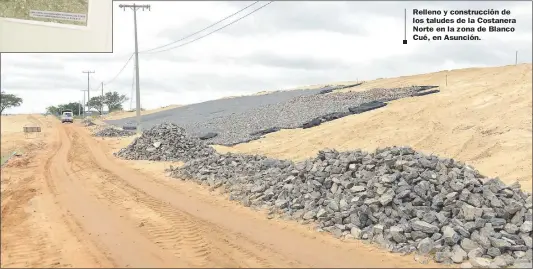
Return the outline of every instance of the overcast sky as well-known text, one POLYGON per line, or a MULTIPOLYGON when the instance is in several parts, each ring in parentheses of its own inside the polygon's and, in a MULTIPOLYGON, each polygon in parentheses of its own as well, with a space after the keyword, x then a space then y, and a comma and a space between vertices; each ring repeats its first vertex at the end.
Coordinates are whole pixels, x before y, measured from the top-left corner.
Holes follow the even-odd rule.
MULTIPOLYGON (((532 62, 532 2, 275 2, 223 30, 191 44, 165 52, 140 55, 141 106, 150 109, 172 104, 189 104, 227 96, 248 94, 265 90, 277 90, 307 85, 400 76, 469 67, 496 66, 514 64, 515 50, 519 50, 519 62, 532 62), (403 21, 404 8, 408 9, 408 40, 412 34, 410 9, 463 9, 467 7, 482 8, 509 9, 518 21, 515 33, 487 33, 482 35, 483 41, 411 41, 406 45, 402 44, 404 32, 403 21)), ((4 111, 8 113, 30 113, 43 112, 47 106, 73 101, 81 101, 82 90, 87 88, 87 76, 81 72, 88 69, 96 71, 91 78, 92 94, 99 94, 99 83, 111 80, 119 71, 134 50, 133 33, 133 15, 131 10, 123 11, 117 4, 130 2, 114 2, 114 54, 2 54, 2 90, 19 95, 25 101, 21 107, 4 111)), ((145 50, 177 40, 225 17, 253 2, 171 2, 143 1, 151 6, 151 11, 138 11, 138 30, 140 51, 145 50)), ((123 73, 103 88, 131 96, 133 68, 132 60, 123 73)), ((260 2, 233 18, 229 22, 268 2, 260 2)), ((199 36, 224 25, 224 23, 199 34, 199 36)), ((123 105, 127 110, 131 106, 129 101, 123 105)))

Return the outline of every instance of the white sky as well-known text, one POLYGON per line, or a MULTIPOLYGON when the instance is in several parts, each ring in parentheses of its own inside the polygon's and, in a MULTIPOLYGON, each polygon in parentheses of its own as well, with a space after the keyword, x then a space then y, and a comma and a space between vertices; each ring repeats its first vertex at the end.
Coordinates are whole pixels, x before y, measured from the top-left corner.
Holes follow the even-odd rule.
MULTIPOLYGON (((303 2, 275 2, 225 29, 189 45, 162 53, 140 55, 141 104, 146 110, 172 104, 189 104, 227 96, 248 94, 265 90, 277 90, 312 84, 324 84, 342 81, 367 80, 382 77, 391 77, 475 66, 493 66, 514 64, 515 50, 519 50, 519 62, 532 62, 532 2, 303 2), (403 9, 408 8, 408 40, 412 34, 409 9, 415 8, 442 9, 463 9, 467 7, 482 8, 509 9, 518 21, 515 33, 485 33, 482 41, 447 41, 417 42, 410 40, 408 45, 403 45, 403 9)), ((82 100, 82 89, 87 89, 87 78, 83 70, 97 71, 91 77, 91 95, 100 94, 99 83, 114 78, 134 50, 133 33, 133 15, 131 10, 124 11, 117 6, 131 2, 114 2, 114 54, 2 54, 1 90, 18 95, 25 101, 21 107, 6 110, 5 113, 42 113, 47 106, 82 100)), ((248 5, 253 2, 211 2, 205 1, 185 2, 136 1, 151 5, 151 11, 138 11, 139 47, 141 51, 174 41, 199 30, 248 5)), ((132 88, 133 67, 132 60, 117 79, 103 87, 105 91, 112 90, 130 96, 132 88)), ((265 3, 261 2, 226 22, 228 23, 265 3)), ((225 22, 200 34, 204 34, 225 24, 225 22)), ((124 104, 124 109, 129 109, 130 101, 124 104)))

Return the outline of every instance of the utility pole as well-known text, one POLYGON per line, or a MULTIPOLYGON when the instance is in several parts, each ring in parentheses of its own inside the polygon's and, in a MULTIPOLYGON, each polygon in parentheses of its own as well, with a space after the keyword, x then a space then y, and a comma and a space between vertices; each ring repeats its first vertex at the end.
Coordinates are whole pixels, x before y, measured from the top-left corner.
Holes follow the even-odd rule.
POLYGON ((81 90, 83 93, 83 100, 82 107, 83 109, 82 114, 82 118, 84 118, 85 114, 85 103, 86 105, 85 98, 85 91, 89 91, 87 90, 81 90))
POLYGON ((136 81, 136 105, 137 131, 138 135, 142 130, 141 123, 141 110, 140 99, 139 76, 139 70, 138 47, 137 24, 136 10, 141 9, 144 11, 146 9, 150 10, 150 5, 136 5, 135 3, 131 5, 120 4, 119 7, 124 9, 129 8, 133 9, 134 27, 135 49, 135 59, 136 77, 135 75, 136 81))
POLYGON ((516 51, 515 56, 515 65, 517 65, 518 53, 518 51, 516 51))
MULTIPOLYGON (((92 74, 96 72, 94 71, 83 71, 83 73, 87 73, 87 102, 91 101, 90 100, 90 87, 89 89, 90 85, 90 74, 92 74)), ((88 105, 87 104, 88 110, 90 110, 90 106, 88 105)))
POLYGON ((103 112, 103 108, 104 94, 104 90, 103 86, 104 86, 103 82, 101 82, 101 101, 100 116, 102 116, 103 112))

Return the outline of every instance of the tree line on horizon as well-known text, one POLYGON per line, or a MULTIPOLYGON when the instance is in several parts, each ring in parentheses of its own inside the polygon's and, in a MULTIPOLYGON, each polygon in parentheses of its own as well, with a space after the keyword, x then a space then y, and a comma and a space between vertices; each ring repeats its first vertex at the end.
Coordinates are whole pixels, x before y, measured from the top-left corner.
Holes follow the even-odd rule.
POLYGON ((61 114, 61 111, 67 110, 71 110, 75 116, 80 116, 80 112, 83 113, 85 106, 96 109, 102 115, 104 107, 108 107, 108 112, 119 111, 123 110, 123 103, 129 100, 129 99, 126 95, 122 95, 115 91, 113 92, 108 92, 101 96, 97 96, 91 97, 89 101, 84 105, 79 102, 73 102, 46 107, 46 113, 56 115, 61 114))
POLYGON ((23 102, 23 99, 14 94, 9 94, 4 91, 0 91, 0 114, 2 114, 5 109, 10 108, 16 107, 20 106, 23 102))
MULTIPOLYGON (((91 98, 85 105, 95 109, 101 114, 103 113, 103 108, 107 107, 109 112, 118 111, 123 110, 123 103, 129 100, 129 99, 126 95, 122 95, 115 91, 113 92, 108 92, 101 96, 95 96, 91 98)), ((23 99, 14 94, 9 94, 4 91, 0 91, 0 114, 2 114, 4 110, 10 108, 18 107, 23 104, 23 99)), ((54 106, 50 106, 46 108, 46 113, 56 115, 60 114, 64 110, 72 110, 73 114, 79 116, 80 112, 80 107, 84 110, 84 105, 79 102, 71 102, 69 103, 56 105, 54 106)))

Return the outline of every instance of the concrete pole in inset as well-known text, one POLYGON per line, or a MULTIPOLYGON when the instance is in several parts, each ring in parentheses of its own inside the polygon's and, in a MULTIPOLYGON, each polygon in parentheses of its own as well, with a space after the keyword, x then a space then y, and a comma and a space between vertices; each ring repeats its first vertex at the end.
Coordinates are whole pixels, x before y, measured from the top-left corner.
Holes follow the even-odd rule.
POLYGON ((136 11, 140 8, 144 11, 144 9, 150 10, 150 5, 135 5, 137 4, 130 5, 126 5, 122 4, 118 6, 124 9, 128 7, 133 10, 134 24, 135 51, 135 62, 136 76, 135 74, 136 82, 136 109, 137 129, 137 133, 142 133, 141 118, 141 109, 140 98, 139 75, 139 70, 138 47, 137 23, 136 11))

